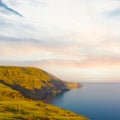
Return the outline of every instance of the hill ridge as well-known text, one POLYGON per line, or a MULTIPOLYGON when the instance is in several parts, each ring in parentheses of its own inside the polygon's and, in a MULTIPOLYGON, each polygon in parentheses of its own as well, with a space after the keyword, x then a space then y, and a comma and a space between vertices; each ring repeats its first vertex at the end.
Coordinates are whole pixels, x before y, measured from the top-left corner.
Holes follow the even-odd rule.
POLYGON ((0 83, 1 83, 7 86, 20 92, 21 92, 22 95, 28 98, 35 99, 35 100, 39 100, 44 98, 48 96, 54 95, 58 93, 60 93, 64 91, 70 90, 72 88, 80 87, 80 84, 68 82, 63 81, 59 79, 53 75, 41 69, 33 67, 27 67, 9 66, 0 66, 0 83))

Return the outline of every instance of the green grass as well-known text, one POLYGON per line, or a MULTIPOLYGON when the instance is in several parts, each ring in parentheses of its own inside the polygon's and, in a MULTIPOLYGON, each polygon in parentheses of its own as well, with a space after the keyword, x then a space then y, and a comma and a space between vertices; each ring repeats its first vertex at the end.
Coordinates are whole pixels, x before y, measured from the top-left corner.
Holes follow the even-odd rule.
MULTIPOLYGON (((77 83, 72 83, 63 81, 52 75, 51 74, 44 71, 40 69, 32 67, 26 67, 8 66, 0 66, 0 83, 1 83, 18 91, 27 98, 29 98, 39 100, 45 98, 47 96, 54 95, 70 89, 73 88, 75 88, 79 86, 77 83)), ((13 94, 12 96, 14 97, 13 94)))
POLYGON ((45 103, 41 101, 37 101, 24 98, 19 92, 12 89, 2 84, 0 84, 0 120, 88 120, 88 119, 84 117, 67 110, 65 110, 61 108, 48 104, 45 103))
POLYGON ((24 98, 23 94, 22 96, 20 92, 13 89, 0 83, 0 101, 7 100, 12 100, 13 98, 16 99, 16 98, 23 99, 24 98))
POLYGON ((13 89, 11 86, 11 85, 15 85, 17 84, 22 87, 30 90, 33 92, 32 90, 36 87, 36 88, 40 88, 43 86, 53 86, 53 84, 48 82, 52 79, 55 79, 59 81, 58 79, 42 70, 36 68, 28 67, 27 68, 21 67, 5 67, 1 66, 0 69, 0 120, 88 120, 88 119, 80 115, 74 113, 70 111, 45 103, 39 100, 34 100, 27 98, 18 90, 13 89), (34 84, 33 82, 34 80, 34 84))
POLYGON ((50 76, 44 71, 40 69, 31 67, 23 67, 7 66, 0 66, 0 80, 3 80, 10 84, 18 84, 28 89, 39 88, 42 86, 45 86, 46 84, 51 85, 48 81, 51 81, 49 80, 54 79, 50 76))
POLYGON ((34 120, 38 119, 43 120, 63 120, 61 119, 66 120, 88 120, 85 117, 81 116, 67 110, 50 105, 46 104, 41 101, 20 100, 16 101, 17 100, 14 100, 10 101, 0 101, 0 120, 9 119, 7 120, 18 119, 28 120, 29 119, 34 120))

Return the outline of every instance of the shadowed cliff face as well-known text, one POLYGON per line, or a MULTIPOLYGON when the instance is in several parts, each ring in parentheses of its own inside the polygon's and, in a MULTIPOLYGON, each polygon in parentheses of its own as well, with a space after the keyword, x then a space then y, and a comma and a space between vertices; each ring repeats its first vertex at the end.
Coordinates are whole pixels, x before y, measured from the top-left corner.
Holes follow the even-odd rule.
POLYGON ((48 73, 42 70, 37 68, 27 67, 5 67, 1 66, 0 69, 0 83, 1 83, 11 88, 20 92, 24 97, 36 100, 39 100, 44 98, 50 96, 66 91, 71 89, 72 88, 76 88, 81 86, 80 84, 68 82, 63 81, 48 73))

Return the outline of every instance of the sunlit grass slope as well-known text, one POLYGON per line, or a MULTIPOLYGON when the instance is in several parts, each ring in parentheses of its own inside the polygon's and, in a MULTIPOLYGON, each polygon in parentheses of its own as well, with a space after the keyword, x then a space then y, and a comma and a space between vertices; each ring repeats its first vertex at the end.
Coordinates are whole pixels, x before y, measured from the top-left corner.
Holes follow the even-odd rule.
POLYGON ((15 66, 17 67, 13 66, 0 66, 0 79, 5 81, 10 84, 19 84, 19 85, 29 89, 38 88, 42 87, 40 86, 45 86, 46 84, 47 83, 48 83, 49 86, 51 84, 47 82, 51 80, 55 78, 50 76, 49 77, 48 73, 40 69, 31 67, 19 67, 15 66))
MULTIPOLYGON (((44 71, 34 68, 30 68, 14 67, 0 67, 0 120, 88 120, 88 119, 80 115, 74 113, 70 111, 62 109, 52 105, 47 104, 39 100, 33 100, 28 97, 28 98, 22 94, 21 95, 21 91, 14 89, 14 84, 16 88, 22 86, 22 88, 26 87, 26 89, 33 91, 34 88, 39 86, 40 88, 44 86, 44 85, 47 86, 44 82, 41 82, 41 80, 45 81, 49 81, 52 80, 51 75, 46 76, 44 71), (34 80, 34 85, 32 86, 33 83, 31 82, 29 86, 29 83, 30 77, 38 82, 36 84, 34 80), (39 75, 40 74, 42 75, 41 79, 39 75), (36 85, 38 84, 40 84, 40 85, 36 85), (37 74, 37 78, 36 76, 37 74)), ((48 84, 48 86, 52 83, 48 84)))
POLYGON ((34 100, 39 100, 52 95, 63 92, 64 91, 69 90, 69 89, 78 87, 81 85, 74 83, 66 82, 59 79, 49 73, 46 72, 40 69, 31 67, 26 67, 4 66, 0 66, 0 83, 1 83, 9 87, 18 91, 22 94, 27 98, 36 99, 34 100))

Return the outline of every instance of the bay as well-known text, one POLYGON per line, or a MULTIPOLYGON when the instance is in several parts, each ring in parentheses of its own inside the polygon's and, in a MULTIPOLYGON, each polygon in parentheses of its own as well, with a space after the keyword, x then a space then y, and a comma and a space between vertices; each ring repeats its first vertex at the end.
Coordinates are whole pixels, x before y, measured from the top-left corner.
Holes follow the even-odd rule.
POLYGON ((81 88, 73 89, 71 90, 50 98, 46 100, 47 103, 55 105, 63 108, 66 109, 70 110, 79 114, 81 114, 87 117, 92 120, 120 120, 120 83, 83 83, 83 87, 81 88))

